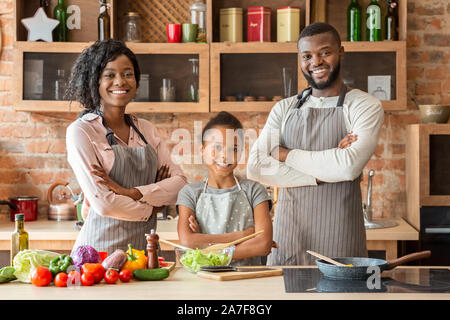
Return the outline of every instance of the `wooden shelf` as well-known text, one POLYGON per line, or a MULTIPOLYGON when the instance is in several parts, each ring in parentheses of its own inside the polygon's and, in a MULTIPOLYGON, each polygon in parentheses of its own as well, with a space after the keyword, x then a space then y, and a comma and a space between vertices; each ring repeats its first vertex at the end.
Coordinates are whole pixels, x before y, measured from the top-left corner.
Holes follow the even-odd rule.
POLYGON ((449 153, 444 150, 450 139, 450 124, 421 124, 407 125, 406 160, 406 178, 407 212, 406 218, 416 229, 420 230, 420 208, 423 206, 438 207, 443 206, 448 206, 450 202, 450 196, 448 193, 450 186, 450 179, 448 173, 450 160, 444 155, 449 153), (433 138, 438 138, 439 136, 447 140, 443 143, 436 142, 433 138), (433 187, 439 189, 433 191, 433 187))
MULTIPOLYGON (((209 44, 185 43, 178 44, 160 43, 127 43, 127 45, 138 57, 152 55, 190 55, 199 59, 199 103, 185 102, 172 102, 168 103, 156 102, 131 102, 128 108, 129 112, 158 112, 162 113, 173 112, 209 112, 209 44)), ((68 101, 60 101, 44 99, 40 100, 32 100, 24 99, 23 84, 24 60, 26 55, 34 53, 44 54, 79 54, 86 48, 90 46, 94 42, 68 42, 64 43, 58 42, 36 42, 18 41, 14 43, 15 53, 15 65, 18 66, 18 71, 15 76, 14 109, 22 111, 57 112, 81 112, 78 103, 74 102, 71 107, 68 101)), ((141 63, 141 71, 146 66, 141 63)))
MULTIPOLYGON (((261 43, 249 42, 241 42, 239 43, 211 43, 211 60, 211 111, 215 112, 223 110, 231 112, 235 112, 244 110, 247 112, 269 112, 275 103, 274 101, 256 102, 230 102, 224 101, 221 91, 223 88, 222 80, 223 55, 232 54, 262 54, 275 53, 277 54, 290 53, 298 55, 297 43, 287 43, 265 42, 261 43)), ((342 42, 345 52, 350 53, 380 53, 390 52, 395 53, 394 61, 391 62, 394 69, 390 70, 394 73, 395 85, 395 95, 396 99, 382 101, 383 106, 386 111, 403 110, 407 109, 406 94, 406 41, 393 41, 371 42, 362 41, 364 42, 342 42)), ((299 92, 308 85, 300 70, 299 60, 297 61, 298 79, 297 88, 299 92)))
MULTIPOLYGON (((218 42, 219 26, 218 20, 220 8, 239 7, 246 9, 251 6, 263 5, 272 8, 272 35, 276 34, 276 8, 289 5, 301 7, 301 28, 310 24, 311 16, 312 0, 269 0, 262 3, 255 0, 205 0, 207 5, 207 44, 187 43, 174 44, 164 43, 126 43, 138 55, 180 55, 180 60, 184 61, 181 55, 197 55, 200 62, 199 73, 200 103, 179 102, 171 103, 153 102, 132 102, 129 106, 130 112, 215 112, 223 110, 236 112, 243 111, 269 112, 275 101, 251 102, 226 102, 221 95, 221 56, 229 54, 278 54, 292 65, 292 56, 287 59, 285 54, 297 55, 297 43, 258 42, 226 43, 218 42)), ((75 42, 57 43, 17 41, 14 43, 17 72, 15 77, 14 108, 21 111, 78 112, 80 107, 71 105, 66 101, 44 100, 23 100, 23 62, 25 54, 35 53, 78 54, 91 45, 98 35, 95 23, 98 12, 98 3, 85 0, 79 1, 67 0, 67 4, 78 4, 82 10, 82 32, 76 31, 72 38, 75 42)), ((403 110, 407 109, 406 68, 406 30, 407 0, 399 0, 399 37, 401 41, 361 42, 342 42, 346 53, 381 53, 396 53, 387 66, 384 60, 380 62, 380 71, 388 69, 394 78, 395 84, 391 89, 393 100, 382 101, 385 111, 403 110)), ((36 0, 17 0, 15 4, 15 40, 26 40, 26 31, 21 24, 20 20, 31 15, 40 2, 36 0)), ((346 40, 345 18, 348 2, 329 0, 327 9, 328 15, 327 21, 337 28, 343 40, 346 40)), ((131 6, 129 1, 110 0, 111 34, 116 38, 120 38, 120 18, 131 6)), ((301 73, 297 57, 297 90, 300 91, 308 85, 301 73)), ((184 13, 171 14, 167 9, 168 20, 185 15, 187 2, 183 0, 180 8, 184 13)), ((165 11, 161 6, 176 5, 179 1, 169 0, 162 5, 162 0, 155 0, 159 9, 165 11)), ((269 75, 268 82, 279 82, 278 77, 269 75)), ((55 6, 57 0, 50 0, 50 10, 55 6)), ((363 10, 370 0, 364 0, 361 3, 363 10)), ((146 15, 155 15, 152 11, 144 9, 146 15)), ((167 67, 177 68, 180 62, 167 67)), ((173 21, 173 23, 184 23, 190 21, 173 21)), ((244 14, 244 35, 246 29, 245 16, 244 14)), ((227 81, 235 82, 229 76, 227 81)), ((359 62, 364 61, 363 57, 359 57, 359 62)), ((147 4, 149 0, 140 0, 147 4)), ((272 41, 277 39, 273 36, 272 41)))

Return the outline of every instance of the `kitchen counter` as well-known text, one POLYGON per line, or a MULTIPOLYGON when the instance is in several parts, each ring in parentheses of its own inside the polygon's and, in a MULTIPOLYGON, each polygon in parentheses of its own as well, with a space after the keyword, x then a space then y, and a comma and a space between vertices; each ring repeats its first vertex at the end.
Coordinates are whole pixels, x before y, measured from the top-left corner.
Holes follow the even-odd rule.
MULTIPOLYGON (((446 293, 322 293, 285 293, 283 276, 227 281, 219 281, 203 279, 178 267, 173 270, 168 278, 162 281, 141 282, 134 280, 127 283, 120 283, 113 285, 102 283, 89 287, 58 288, 53 285, 46 287, 37 287, 27 283, 13 282, 0 285, 0 299, 41 300, 96 300, 100 299, 109 300, 229 300, 327 300, 370 300, 374 299, 395 300, 410 300, 414 299, 427 300, 433 299, 450 300, 450 294, 446 293)), ((400 268, 413 268, 411 267, 396 267, 400 268)), ((450 267, 436 267, 448 269, 450 267)))
MULTIPOLYGON (((25 229, 29 234, 30 244, 30 248, 35 249, 58 250, 71 250, 79 231, 75 229, 75 221, 60 221, 38 220, 39 221, 25 222, 25 229)), ((397 257, 397 241, 402 240, 419 240, 419 233, 403 219, 394 219, 399 225, 395 227, 382 229, 370 229, 366 230, 367 246, 369 250, 381 250, 386 251, 386 256, 387 260, 393 259, 397 257)), ((158 220, 157 225, 157 232, 161 238, 176 242, 178 241, 177 226, 177 219, 173 220, 158 220)), ((14 229, 14 223, 9 221, 4 221, 0 226, 0 250, 9 250, 11 233, 14 229)), ((161 243, 162 250, 170 250, 172 247, 165 245, 161 243)))
MULTIPOLYGON (((25 222, 25 229, 29 235, 29 243, 30 249, 61 250, 71 250, 79 232, 75 227, 76 221, 62 221, 38 220, 25 222)), ((177 220, 158 220, 157 225, 157 231, 159 236, 164 239, 173 240, 178 240, 177 225, 177 220)), ((14 229, 14 222, 6 221, 0 224, 0 250, 10 250, 10 242, 11 234, 14 229)))

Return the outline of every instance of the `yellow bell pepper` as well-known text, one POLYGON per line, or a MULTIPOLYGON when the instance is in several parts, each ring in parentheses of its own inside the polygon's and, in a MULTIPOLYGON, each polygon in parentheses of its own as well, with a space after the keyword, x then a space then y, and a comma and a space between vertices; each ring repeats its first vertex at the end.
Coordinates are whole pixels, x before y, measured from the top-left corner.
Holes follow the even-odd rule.
POLYGON ((127 260, 122 269, 123 269, 129 270, 132 274, 134 270, 139 269, 145 269, 147 266, 147 262, 145 252, 145 250, 140 251, 135 249, 133 249, 131 244, 128 245, 129 249, 127 251, 127 260))

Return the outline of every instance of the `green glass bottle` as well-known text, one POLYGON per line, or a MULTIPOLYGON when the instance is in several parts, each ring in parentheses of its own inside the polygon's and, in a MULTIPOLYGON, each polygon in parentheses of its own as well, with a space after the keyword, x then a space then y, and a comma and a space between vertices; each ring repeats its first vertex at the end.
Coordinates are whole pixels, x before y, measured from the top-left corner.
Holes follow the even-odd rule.
POLYGON ((371 0, 367 8, 366 13, 366 41, 382 41, 381 18, 381 9, 379 5, 377 0, 371 0))
POLYGON ((391 40, 395 41, 398 40, 398 20, 397 5, 398 7, 397 1, 393 0, 388 0, 388 10, 385 21, 385 40, 391 40))
POLYGON ((362 40, 361 32, 362 30, 362 9, 357 0, 352 0, 347 9, 347 40, 353 42, 362 40))
POLYGON ((66 42, 68 41, 68 37, 67 18, 67 9, 64 0, 58 0, 58 3, 54 9, 54 19, 59 20, 60 22, 57 26, 53 32, 53 41, 60 42, 66 42))
POLYGON ((28 249, 28 234, 24 229, 24 214, 15 214, 15 231, 12 233, 11 238, 10 264, 12 267, 13 265, 13 260, 17 253, 23 250, 28 249))

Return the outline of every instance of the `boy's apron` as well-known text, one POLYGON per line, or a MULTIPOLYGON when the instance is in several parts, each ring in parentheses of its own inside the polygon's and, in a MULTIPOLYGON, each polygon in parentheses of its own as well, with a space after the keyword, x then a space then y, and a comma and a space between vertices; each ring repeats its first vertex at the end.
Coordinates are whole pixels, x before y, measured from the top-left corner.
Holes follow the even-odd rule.
MULTIPOLYGON (((127 250, 130 242, 136 250, 146 250, 146 244, 145 233, 150 233, 150 229, 156 229, 156 215, 153 213, 147 221, 126 221, 100 215, 94 211, 91 207, 73 248, 75 248, 80 245, 90 245, 98 251, 107 251, 109 255, 117 249, 127 250)), ((119 145, 116 140, 112 131, 103 123, 107 130, 107 139, 114 153, 114 163, 109 176, 117 183, 126 188, 130 188, 155 183, 158 162, 156 152, 144 137, 134 124, 127 114, 126 116, 127 121, 147 145, 140 147, 128 147, 119 145)))
MULTIPOLYGON (((201 233, 210 234, 221 234, 234 232, 244 230, 254 226, 254 221, 253 210, 244 191, 242 189, 236 177, 235 179, 239 190, 218 194, 207 193, 207 179, 203 190, 198 200, 196 206, 195 217, 199 225, 201 233)), ((250 258, 232 261, 231 265, 262 265, 261 257, 250 258)))
MULTIPOLYGON (((268 265, 308 265, 313 264, 315 259, 305 251, 311 250, 330 257, 367 257, 365 226, 363 219, 360 177, 352 181, 346 181, 335 183, 321 183, 316 186, 307 186, 288 188, 281 188, 274 221, 274 240, 278 245, 279 249, 272 249, 272 253, 268 257, 268 265)), ((306 95, 300 94, 296 105, 288 116, 282 137, 286 148, 313 151, 318 151, 336 148, 338 144, 347 134, 342 106, 344 101, 347 88, 344 84, 336 107, 326 108, 300 108, 309 96, 312 90, 308 87, 306 95)))

